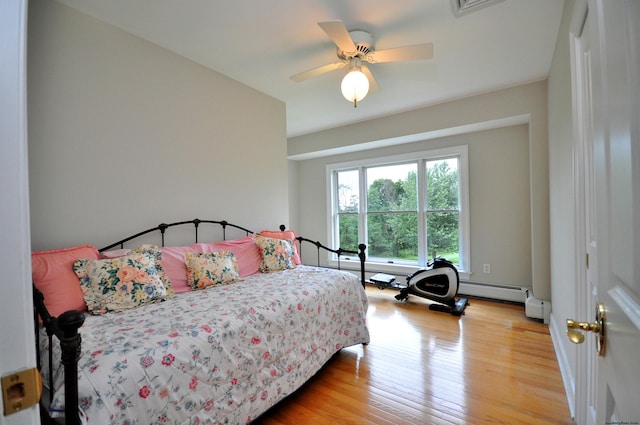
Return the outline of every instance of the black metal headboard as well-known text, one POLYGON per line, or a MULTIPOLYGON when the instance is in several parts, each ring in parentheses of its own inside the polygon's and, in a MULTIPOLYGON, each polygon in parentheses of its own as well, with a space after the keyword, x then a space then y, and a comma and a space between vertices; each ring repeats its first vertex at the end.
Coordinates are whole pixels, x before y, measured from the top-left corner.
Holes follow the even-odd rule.
MULTIPOLYGON (((199 228, 201 224, 218 224, 222 229, 222 238, 226 241, 226 232, 227 228, 235 229, 245 233, 246 236, 255 232, 242 226, 236 225, 224 220, 203 220, 196 218, 196 219, 171 223, 162 223, 156 226, 142 231, 132 235, 99 249, 102 252, 117 247, 124 248, 124 244, 141 237, 156 232, 160 232, 161 240, 161 246, 165 246, 165 235, 168 228, 179 226, 193 224, 195 232, 195 243, 199 242, 199 228)), ((314 241, 304 237, 299 236, 295 239, 299 240, 300 252, 303 248, 303 242, 316 246, 317 258, 316 266, 321 266, 321 252, 330 252, 336 254, 337 258, 338 269, 341 269, 341 259, 346 255, 352 255, 357 256, 360 262, 360 278, 363 285, 365 281, 365 256, 366 245, 362 244, 358 246, 358 251, 344 249, 340 248, 334 249, 327 246, 318 241, 314 241)), ((278 227, 282 231, 286 230, 285 224, 278 227)))
POLYGON ((198 243, 198 231, 200 223, 219 224, 222 228, 223 236, 223 240, 226 240, 226 228, 228 227, 240 230, 246 233, 246 236, 254 232, 239 225, 229 223, 225 220, 218 221, 214 220, 202 220, 197 218, 192 220, 175 222, 170 224, 162 223, 154 227, 137 233, 99 249, 100 253, 101 252, 117 247, 123 248, 125 243, 154 232, 159 231, 161 235, 161 246, 165 246, 165 233, 168 228, 188 224, 193 224, 195 228, 195 243, 198 243))

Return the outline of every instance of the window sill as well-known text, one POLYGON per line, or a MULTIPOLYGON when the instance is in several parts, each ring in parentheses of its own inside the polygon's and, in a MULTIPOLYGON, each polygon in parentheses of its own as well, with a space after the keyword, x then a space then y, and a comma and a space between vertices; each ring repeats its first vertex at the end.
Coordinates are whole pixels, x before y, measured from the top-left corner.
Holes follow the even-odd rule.
MULTIPOLYGON (((365 262, 365 270, 367 277, 376 273, 386 273, 401 277, 407 276, 424 267, 422 267, 415 265, 391 264, 376 263, 370 262, 365 262)), ((355 271, 359 271, 360 267, 359 261, 349 260, 340 260, 340 267, 345 270, 355 271)), ((471 274, 462 270, 458 270, 459 278, 461 280, 468 280, 471 274)), ((328 260, 328 266, 334 268, 338 268, 338 262, 335 260, 328 260)))

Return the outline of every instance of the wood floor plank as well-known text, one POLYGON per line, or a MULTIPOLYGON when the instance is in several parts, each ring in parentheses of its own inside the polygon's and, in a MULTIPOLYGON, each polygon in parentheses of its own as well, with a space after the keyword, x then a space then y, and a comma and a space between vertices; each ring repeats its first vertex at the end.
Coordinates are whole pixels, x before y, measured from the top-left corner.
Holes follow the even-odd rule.
POLYGON ((429 301, 411 296, 405 303, 394 300, 395 292, 370 287, 366 289, 369 297, 368 325, 371 333, 371 344, 345 348, 335 355, 306 385, 253 422, 266 425, 317 424, 323 425, 370 424, 376 425, 423 424, 461 425, 468 424, 542 424, 565 425, 572 424, 557 361, 547 325, 525 318, 523 306, 473 299, 464 316, 459 317, 428 310, 429 301))

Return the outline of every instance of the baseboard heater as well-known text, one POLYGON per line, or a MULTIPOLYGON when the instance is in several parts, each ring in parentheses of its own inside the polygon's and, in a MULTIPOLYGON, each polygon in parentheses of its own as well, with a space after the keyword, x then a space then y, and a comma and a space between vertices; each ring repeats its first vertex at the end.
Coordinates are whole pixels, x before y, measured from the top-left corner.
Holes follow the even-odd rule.
POLYGON ((525 303, 525 294, 526 288, 512 286, 466 281, 460 281, 459 293, 465 295, 485 298, 497 300, 521 303, 525 303))
POLYGON ((544 322, 545 324, 549 324, 550 319, 551 307, 551 302, 544 300, 540 300, 534 297, 529 289, 525 289, 525 315, 530 318, 540 320, 544 322))
POLYGON ((523 303, 525 307, 525 315, 529 318, 542 321, 545 323, 549 323, 551 309, 551 305, 550 301, 536 299, 532 294, 529 288, 516 287, 512 286, 491 284, 465 281, 460 281, 459 293, 463 295, 479 297, 496 300, 523 303))

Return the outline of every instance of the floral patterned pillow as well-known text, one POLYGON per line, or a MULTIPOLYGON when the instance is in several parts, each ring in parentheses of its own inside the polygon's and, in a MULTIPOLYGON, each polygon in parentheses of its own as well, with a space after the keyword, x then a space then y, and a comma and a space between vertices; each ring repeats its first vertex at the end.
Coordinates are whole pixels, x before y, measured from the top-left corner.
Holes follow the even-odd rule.
POLYGON ((156 266, 158 273, 164 284, 168 295, 162 299, 165 300, 171 298, 176 294, 175 289, 163 265, 164 261, 162 259, 162 253, 165 248, 160 249, 157 245, 145 244, 133 249, 120 249, 109 251, 104 251, 100 253, 103 259, 114 259, 123 257, 129 254, 136 253, 148 252, 152 254, 156 262, 156 266))
POLYGON ((237 261, 234 254, 230 251, 220 251, 211 253, 199 253, 189 252, 185 254, 185 262, 187 270, 187 284, 194 290, 203 289, 211 286, 231 284, 239 280, 239 269, 237 261))
POLYGON ((96 315, 127 310, 146 303, 158 301, 167 297, 167 290, 159 274, 157 261, 152 251, 142 249, 116 259, 93 260, 83 259, 76 260, 73 265, 74 271, 80 280, 82 290, 89 312, 96 315))
POLYGON ((261 250, 262 256, 262 261, 260 265, 260 271, 266 273, 295 268, 294 258, 295 254, 291 240, 265 237, 256 234, 254 236, 254 240, 261 250))
POLYGON ((158 274, 164 285, 166 290, 166 296, 161 299, 164 300, 171 298, 175 295, 175 291, 173 286, 163 266, 161 250, 158 246, 149 244, 145 244, 147 245, 142 245, 130 251, 129 250, 129 254, 135 253, 139 254, 140 253, 148 252, 153 256, 158 274))

